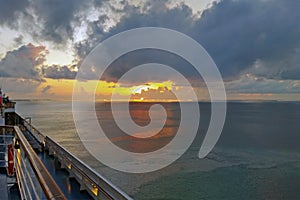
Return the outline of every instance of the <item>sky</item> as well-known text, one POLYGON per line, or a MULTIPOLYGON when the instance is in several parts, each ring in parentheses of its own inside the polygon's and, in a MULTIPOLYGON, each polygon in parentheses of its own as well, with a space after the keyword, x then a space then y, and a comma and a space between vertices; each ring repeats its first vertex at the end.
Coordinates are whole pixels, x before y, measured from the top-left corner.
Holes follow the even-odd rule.
MULTIPOLYGON (((172 29, 184 33, 195 40, 204 47, 215 62, 223 78, 228 100, 300 100, 300 14, 298 10, 300 6, 300 1, 262 0, 148 0, 141 1, 135 0, 89 0, 85 1, 77 0, 67 0, 63 1, 53 0, 0 0, 0 85, 11 98, 18 99, 71 99, 74 81, 81 64, 94 47, 109 37, 126 30, 143 27, 162 27, 172 29)), ((209 95, 201 77, 187 62, 169 53, 158 51, 147 50, 138 52, 133 52, 115 61, 100 80, 86 80, 92 84, 97 82, 96 97, 100 100, 109 100, 111 93, 115 92, 120 99, 125 95, 132 95, 133 99, 141 101, 161 99, 173 101, 174 91, 187 92, 187 88, 169 77, 149 77, 145 79, 142 72, 133 80, 121 83, 117 81, 125 72, 131 70, 134 66, 148 62, 160 62, 176 69, 188 79, 197 95, 198 100, 209 100, 209 95)), ((93 89, 83 88, 82 95, 89 95, 93 93, 93 89)))

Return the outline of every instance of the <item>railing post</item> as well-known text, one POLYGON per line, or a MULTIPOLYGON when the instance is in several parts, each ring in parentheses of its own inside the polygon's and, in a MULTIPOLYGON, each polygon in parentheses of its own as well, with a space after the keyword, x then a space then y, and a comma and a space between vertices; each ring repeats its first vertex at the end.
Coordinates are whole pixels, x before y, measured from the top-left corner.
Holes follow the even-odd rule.
MULTIPOLYGON (((31 118, 32 117, 26 117, 25 116, 24 121, 26 121, 28 120, 27 124, 28 123, 31 125, 31 118)), ((30 132, 32 132, 32 126, 31 126, 30 127, 30 132)))

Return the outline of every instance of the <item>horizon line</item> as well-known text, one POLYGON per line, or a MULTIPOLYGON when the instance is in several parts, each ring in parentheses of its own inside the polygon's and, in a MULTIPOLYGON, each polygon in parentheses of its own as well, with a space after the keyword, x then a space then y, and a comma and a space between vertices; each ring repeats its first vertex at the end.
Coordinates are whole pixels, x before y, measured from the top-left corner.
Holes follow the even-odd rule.
MULTIPOLYGON (((201 102, 205 103, 216 102, 224 102, 224 100, 218 100, 214 101, 206 100, 200 100, 196 101, 188 100, 183 100, 179 101, 173 100, 144 100, 142 101, 135 100, 131 101, 128 102, 132 103, 184 103, 201 102)), ((273 99, 275 100, 269 99, 227 99, 226 102, 300 102, 300 100, 291 100, 273 99)), ((89 102, 83 99, 77 100, 67 99, 57 98, 59 99, 41 98, 36 98, 32 99, 26 98, 12 98, 12 101, 68 101, 73 102, 71 101, 76 101, 89 102)), ((119 103, 126 103, 129 101, 121 100, 117 100, 112 101, 108 100, 96 100, 95 103, 101 102, 102 103, 108 103, 112 102, 119 103)))

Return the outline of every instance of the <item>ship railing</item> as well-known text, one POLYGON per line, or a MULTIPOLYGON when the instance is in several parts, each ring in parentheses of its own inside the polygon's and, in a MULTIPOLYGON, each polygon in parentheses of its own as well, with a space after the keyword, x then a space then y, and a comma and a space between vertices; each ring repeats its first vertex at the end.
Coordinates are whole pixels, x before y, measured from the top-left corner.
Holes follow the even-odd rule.
POLYGON ((70 176, 75 178, 80 184, 82 190, 86 190, 94 199, 102 199, 126 200, 133 199, 124 192, 111 183, 111 182, 91 168, 86 164, 48 136, 45 136, 37 129, 31 124, 31 120, 27 120, 19 115, 17 114, 23 123, 27 130, 31 132, 34 137, 42 144, 44 145, 45 150, 48 150, 50 155, 52 155, 57 158, 60 162, 63 168, 64 168, 69 172, 70 176))
POLYGON ((95 199, 102 199, 125 200, 131 200, 132 198, 130 197, 104 177, 95 171, 86 164, 80 160, 65 148, 58 144, 53 140, 50 137, 46 136, 45 141, 45 149, 48 150, 50 155, 54 155, 58 159, 62 166, 61 167, 66 169, 69 172, 70 176, 75 178, 80 184, 82 189, 87 190, 91 196, 95 199))
POLYGON ((22 120, 19 120, 23 122, 23 126, 37 139, 39 143, 44 145, 45 137, 42 133, 31 124, 31 118, 24 118, 20 116, 20 115, 16 113, 19 118, 22 120))
POLYGON ((53 199, 62 200, 66 199, 63 193, 58 186, 38 156, 32 148, 21 131, 18 126, 14 126, 15 140, 15 162, 16 174, 19 187, 20 193, 22 199, 53 199))

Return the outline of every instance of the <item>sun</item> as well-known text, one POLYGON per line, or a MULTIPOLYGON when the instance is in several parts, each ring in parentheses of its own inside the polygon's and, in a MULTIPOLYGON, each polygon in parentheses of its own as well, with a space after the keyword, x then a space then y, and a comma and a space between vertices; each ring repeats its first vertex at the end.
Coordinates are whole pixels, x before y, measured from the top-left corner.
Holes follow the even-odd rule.
POLYGON ((134 94, 138 94, 137 93, 141 94, 143 90, 144 91, 148 91, 150 88, 153 89, 153 87, 148 85, 141 85, 133 87, 131 91, 133 95, 134 94))
POLYGON ((170 90, 171 90, 173 85, 174 85, 174 82, 170 81, 165 81, 163 82, 149 82, 141 85, 133 86, 131 87, 130 92, 132 94, 142 94, 142 91, 147 91, 151 89, 155 89, 155 90, 161 87, 165 88, 165 87, 169 89, 170 90))

